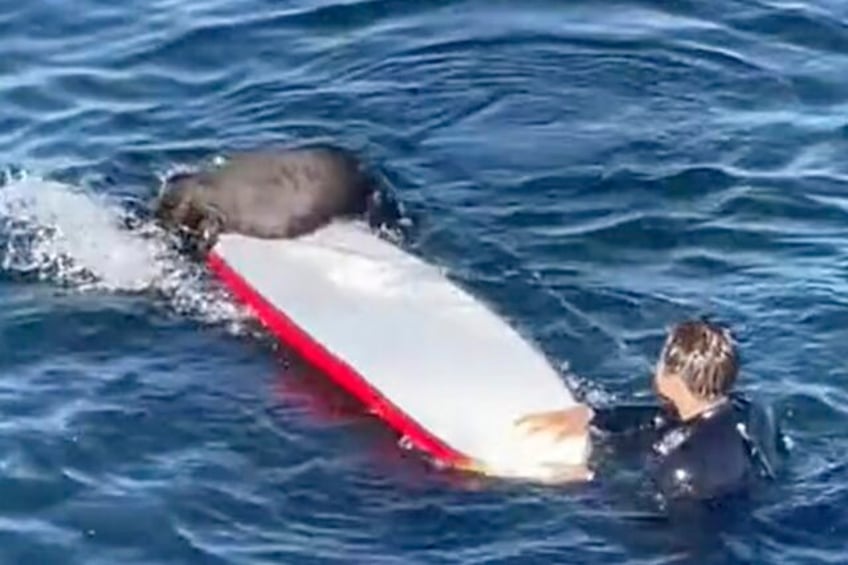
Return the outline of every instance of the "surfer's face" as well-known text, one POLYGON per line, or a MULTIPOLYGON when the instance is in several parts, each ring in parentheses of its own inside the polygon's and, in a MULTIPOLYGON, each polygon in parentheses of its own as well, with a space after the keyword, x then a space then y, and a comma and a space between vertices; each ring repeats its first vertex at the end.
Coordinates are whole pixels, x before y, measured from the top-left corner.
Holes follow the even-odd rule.
POLYGON ((684 384, 678 376, 668 371, 659 368, 654 372, 653 387, 659 399, 667 408, 676 406, 676 401, 679 397, 680 393, 680 386, 684 384))

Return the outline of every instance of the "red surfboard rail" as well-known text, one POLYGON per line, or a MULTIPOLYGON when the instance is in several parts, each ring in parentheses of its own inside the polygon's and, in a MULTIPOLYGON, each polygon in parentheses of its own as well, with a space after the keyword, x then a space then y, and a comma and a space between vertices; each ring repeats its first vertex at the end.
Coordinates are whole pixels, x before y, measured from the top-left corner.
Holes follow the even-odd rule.
POLYGON ((267 300, 218 254, 213 251, 207 257, 207 265, 236 298, 248 307, 277 339, 366 405, 368 409, 409 440, 414 447, 440 462, 454 468, 471 470, 477 467, 472 458, 456 450, 432 434, 401 409, 386 398, 354 369, 319 343, 281 311, 267 300))

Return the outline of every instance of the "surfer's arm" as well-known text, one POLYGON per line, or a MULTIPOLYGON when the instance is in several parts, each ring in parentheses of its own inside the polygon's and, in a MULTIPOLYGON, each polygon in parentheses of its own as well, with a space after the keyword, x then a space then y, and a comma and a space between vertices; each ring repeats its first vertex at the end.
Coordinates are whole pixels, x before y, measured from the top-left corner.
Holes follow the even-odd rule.
POLYGON ((527 434, 546 433, 552 434, 560 438, 588 433, 592 429, 608 434, 627 435, 656 429, 662 425, 665 420, 660 406, 635 404, 596 408, 583 404, 579 404, 571 408, 527 415, 517 421, 517 426, 527 434))
POLYGON ((665 419, 662 409, 658 405, 644 404, 626 404, 592 409, 593 417, 589 423, 590 427, 603 433, 616 434, 628 434, 657 429, 664 423, 665 419))
POLYGON ((661 407, 648 404, 623 404, 614 406, 599 408, 595 408, 593 418, 589 425, 589 435, 610 447, 620 456, 634 455, 644 453, 661 435, 668 423, 667 417, 661 407))

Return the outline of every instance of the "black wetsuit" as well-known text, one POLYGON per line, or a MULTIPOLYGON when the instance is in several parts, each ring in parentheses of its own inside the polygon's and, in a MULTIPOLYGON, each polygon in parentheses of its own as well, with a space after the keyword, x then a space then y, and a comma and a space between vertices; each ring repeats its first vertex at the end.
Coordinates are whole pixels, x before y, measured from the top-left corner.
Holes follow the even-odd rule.
POLYGON ((613 454, 631 453, 642 460, 660 493, 664 499, 712 499, 745 490, 757 477, 774 477, 783 446, 780 432, 770 412, 740 397, 734 396, 689 421, 681 421, 673 411, 659 406, 629 405, 606 408, 595 408, 591 428, 596 439, 612 448, 613 454))

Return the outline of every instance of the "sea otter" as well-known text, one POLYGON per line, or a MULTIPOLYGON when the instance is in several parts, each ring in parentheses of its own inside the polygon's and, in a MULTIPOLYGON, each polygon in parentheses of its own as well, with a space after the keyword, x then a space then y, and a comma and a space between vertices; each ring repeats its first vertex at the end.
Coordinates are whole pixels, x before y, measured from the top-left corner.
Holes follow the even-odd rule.
POLYGON ((356 156, 346 150, 333 147, 306 147, 241 153, 231 155, 222 166, 196 172, 178 173, 167 178, 155 208, 155 217, 165 228, 185 235, 194 251, 203 255, 214 246, 219 234, 229 232, 261 238, 295 238, 314 231, 335 219, 365 217, 373 227, 399 218, 397 203, 382 189, 356 156))

